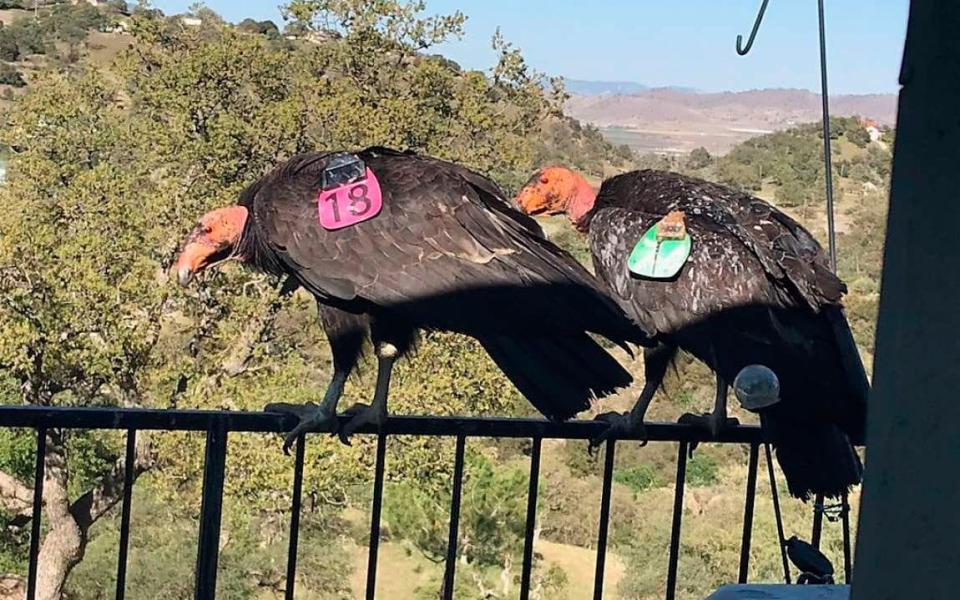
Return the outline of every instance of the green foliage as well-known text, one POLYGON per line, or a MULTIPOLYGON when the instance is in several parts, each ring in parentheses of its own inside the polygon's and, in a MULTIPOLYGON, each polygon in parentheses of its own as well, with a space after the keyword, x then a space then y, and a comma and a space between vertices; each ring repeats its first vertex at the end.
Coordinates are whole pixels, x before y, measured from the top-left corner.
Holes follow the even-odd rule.
POLYGON ((16 40, 10 29, 4 27, 0 23, 0 60, 10 62, 17 61, 20 57, 20 50, 16 40))
POLYGON ((276 24, 269 20, 259 21, 248 18, 240 22, 237 26, 238 30, 247 33, 263 35, 271 39, 280 39, 280 33, 276 24))
POLYGON ((717 170, 719 180, 723 183, 741 189, 749 191, 755 191, 760 189, 762 185, 762 166, 751 164, 750 159, 745 158, 743 163, 735 160, 721 160, 718 165, 717 170))
MULTIPOLYGON (((193 598, 193 559, 196 553, 197 527, 195 516, 179 512, 176 507, 158 502, 149 480, 141 483, 134 497, 126 590, 126 596, 151 600, 193 598)), ((285 579, 288 519, 276 514, 266 514, 253 518, 235 519, 231 506, 237 499, 226 497, 225 503, 226 514, 218 572, 218 596, 239 599, 260 598, 265 589, 282 590, 285 579)), ((349 588, 343 574, 348 570, 347 557, 333 534, 340 523, 306 507, 301 515, 300 544, 298 555, 297 590, 309 590, 311 597, 342 597, 349 588)), ((70 578, 68 592, 74 598, 100 598, 104 592, 115 588, 116 550, 119 534, 119 518, 112 518, 99 523, 85 559, 70 578)))
POLYGON ((711 165, 713 158, 704 147, 698 147, 690 152, 690 154, 687 160, 687 167, 691 169, 701 169, 711 165))
POLYGON ((687 483, 692 486, 699 487, 712 485, 717 482, 719 467, 717 459, 710 453, 708 449, 702 449, 688 462, 687 473, 687 483))
POLYGON ((866 128, 858 125, 851 128, 846 131, 846 139, 858 147, 865 148, 870 142, 870 136, 866 128))
MULTIPOLYGON (((29 480, 33 475, 34 464, 33 453, 36 447, 36 433, 31 430, 0 428, 0 471, 22 480, 29 480)), ((9 527, 5 525, 0 530, 0 573, 23 573, 27 564, 27 545, 29 541, 29 529, 9 527)), ((0 508, 0 522, 5 524, 9 522, 12 515, 8 515, 3 508, 0 508)), ((0 395, 0 402, 6 400, 6 396, 0 395)))
POLYGON ((789 179, 781 183, 775 192, 775 199, 778 204, 785 207, 796 207, 802 205, 809 197, 809 191, 807 187, 797 179, 789 179))
POLYGON ((36 18, 32 15, 25 15, 17 17, 12 24, 0 30, 0 60, 13 61, 30 54, 55 54, 57 42, 65 43, 69 48, 67 56, 76 55, 76 48, 87 36, 90 31, 100 29, 107 24, 107 16, 95 7, 85 2, 74 4, 58 4, 43 12, 36 18))
POLYGON ((5 63, 0 63, 0 85, 9 85, 15 87, 22 87, 26 85, 26 83, 20 73, 12 66, 5 63))
POLYGON ((639 493, 651 488, 661 485, 654 466, 650 464, 642 464, 614 471, 614 481, 627 487, 635 493, 639 493))
POLYGON ((128 2, 125 0, 108 0, 104 5, 108 11, 122 14, 126 15, 130 14, 130 10, 128 2))
POLYGON ((17 49, 16 58, 31 54, 45 54, 52 49, 52 42, 49 37, 49 33, 44 21, 22 16, 15 19, 13 23, 0 31, 0 38, 4 39, 3 45, 8 48, 6 52, 11 54, 10 45, 16 45, 17 49))
POLYGON ((54 6, 50 14, 40 21, 44 26, 46 31, 52 39, 70 44, 77 44, 85 39, 89 31, 96 30, 107 24, 106 16, 95 7, 85 2, 80 2, 74 5, 62 4, 54 6))
MULTIPOLYGON (((480 452, 471 450, 466 453, 458 551, 468 561, 487 566, 501 565, 506 557, 518 556, 522 548, 526 510, 527 475, 522 469, 498 466, 480 452)), ((432 560, 441 561, 445 556, 448 534, 450 480, 440 495, 422 487, 419 482, 407 480, 391 485, 385 494, 385 512, 392 532, 414 543, 419 550, 432 560)))

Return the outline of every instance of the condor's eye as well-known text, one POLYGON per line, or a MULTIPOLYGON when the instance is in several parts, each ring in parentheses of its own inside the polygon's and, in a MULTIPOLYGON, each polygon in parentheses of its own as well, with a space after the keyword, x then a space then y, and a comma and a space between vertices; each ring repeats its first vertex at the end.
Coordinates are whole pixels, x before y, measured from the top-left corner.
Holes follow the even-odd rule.
POLYGON ((541 184, 547 184, 548 182, 548 178, 545 176, 541 176, 540 181, 541 184))

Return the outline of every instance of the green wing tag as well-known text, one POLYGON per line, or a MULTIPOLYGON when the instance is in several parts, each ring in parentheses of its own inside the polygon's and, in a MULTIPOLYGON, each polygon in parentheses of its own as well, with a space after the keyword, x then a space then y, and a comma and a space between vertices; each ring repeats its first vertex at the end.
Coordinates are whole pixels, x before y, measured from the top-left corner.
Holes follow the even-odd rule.
POLYGON ((669 215, 649 228, 638 242, 628 258, 628 267, 631 272, 641 276, 656 279, 671 279, 678 273, 689 257, 692 246, 690 235, 686 232, 683 220, 683 213, 670 213, 669 215), (662 234, 661 227, 665 230, 662 234))

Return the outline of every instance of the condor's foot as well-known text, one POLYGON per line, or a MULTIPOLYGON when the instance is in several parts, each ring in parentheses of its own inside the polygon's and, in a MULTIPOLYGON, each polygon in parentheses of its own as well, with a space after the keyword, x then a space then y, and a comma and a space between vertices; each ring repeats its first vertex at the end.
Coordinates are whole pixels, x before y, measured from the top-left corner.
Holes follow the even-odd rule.
POLYGON ((740 424, 738 419, 715 413, 708 413, 697 415, 690 413, 685 413, 679 418, 678 423, 697 427, 708 431, 713 439, 718 439, 723 431, 727 429, 736 427, 740 424))
POLYGON ((350 420, 338 431, 339 439, 346 445, 351 445, 349 439, 356 430, 365 425, 370 424, 375 425, 378 430, 383 426, 387 418, 387 413, 386 406, 376 402, 370 405, 358 403, 345 410, 344 415, 351 416, 350 420))
POLYGON ((594 420, 606 423, 607 427, 600 435, 590 440, 588 450, 591 454, 608 440, 624 437, 640 437, 642 446, 647 444, 646 430, 642 418, 637 419, 629 412, 622 413, 614 412, 607 412, 597 416, 594 420))
POLYGON ((285 435, 283 445, 283 452, 288 455, 290 449, 301 434, 318 429, 326 429, 335 434, 338 429, 338 421, 334 412, 312 402, 308 402, 304 404, 276 403, 269 404, 264 408, 264 412, 276 413, 295 416, 299 422, 292 430, 285 435))

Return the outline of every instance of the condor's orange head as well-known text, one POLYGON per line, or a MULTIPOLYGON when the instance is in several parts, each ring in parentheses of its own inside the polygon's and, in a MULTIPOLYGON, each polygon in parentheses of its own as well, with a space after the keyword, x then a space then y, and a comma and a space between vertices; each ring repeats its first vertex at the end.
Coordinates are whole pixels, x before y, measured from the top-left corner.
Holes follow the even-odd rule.
POLYGON ((194 275, 208 267, 235 257, 248 215, 247 208, 240 206, 232 206, 211 211, 202 216, 198 224, 188 236, 177 261, 177 271, 178 281, 181 286, 187 285, 194 275))
POLYGON ((554 166, 544 168, 535 173, 520 191, 516 199, 517 206, 528 215, 565 213, 579 230, 585 230, 585 216, 593 207, 596 197, 596 192, 583 176, 565 167, 554 166))

